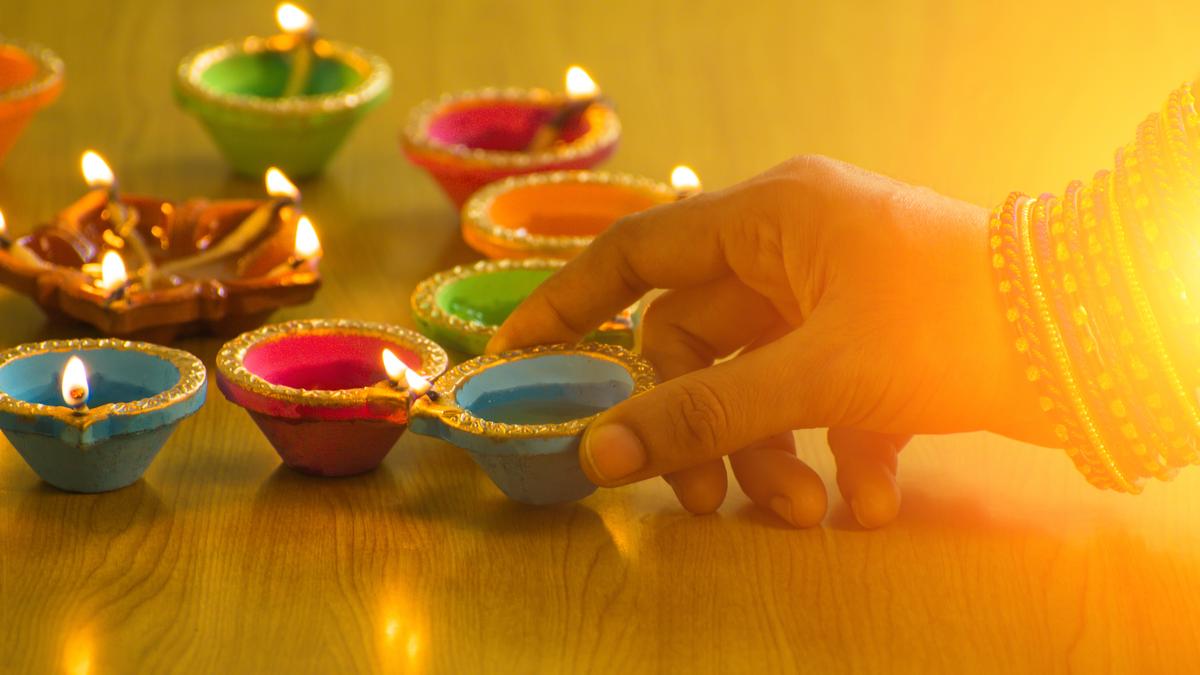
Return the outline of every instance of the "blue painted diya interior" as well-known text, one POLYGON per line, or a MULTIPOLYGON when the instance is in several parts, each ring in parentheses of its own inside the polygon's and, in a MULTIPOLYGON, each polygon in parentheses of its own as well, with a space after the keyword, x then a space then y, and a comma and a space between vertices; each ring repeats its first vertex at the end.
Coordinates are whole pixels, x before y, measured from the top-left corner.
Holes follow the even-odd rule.
POLYGON ((628 398, 634 390, 634 382, 629 372, 619 363, 582 354, 552 354, 500 364, 483 370, 463 382, 455 397, 459 406, 477 418, 499 423, 527 425, 534 424, 555 424, 588 417, 603 411, 628 398))
POLYGON ((180 373, 172 363, 156 356, 139 352, 110 349, 91 349, 72 352, 57 352, 36 354, 14 360, 0 368, 0 391, 19 401, 50 406, 65 406, 61 395, 60 376, 70 355, 79 355, 87 369, 90 394, 88 405, 94 408, 105 404, 124 403, 154 396, 175 386, 180 381, 180 373))

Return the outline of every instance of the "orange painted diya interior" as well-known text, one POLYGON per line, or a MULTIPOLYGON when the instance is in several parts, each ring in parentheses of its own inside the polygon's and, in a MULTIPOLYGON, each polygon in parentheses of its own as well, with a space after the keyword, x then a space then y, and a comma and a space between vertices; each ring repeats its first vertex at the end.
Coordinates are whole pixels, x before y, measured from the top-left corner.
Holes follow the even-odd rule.
POLYGON ((33 80, 39 71, 39 64, 23 50, 11 45, 0 45, 0 92, 27 84, 33 80))
POLYGON ((553 237, 595 237, 621 217, 646 209, 667 201, 658 195, 620 185, 593 183, 565 183, 534 185, 520 187, 498 195, 493 202, 490 211, 491 219, 499 226, 513 230, 522 230, 530 235, 553 237))

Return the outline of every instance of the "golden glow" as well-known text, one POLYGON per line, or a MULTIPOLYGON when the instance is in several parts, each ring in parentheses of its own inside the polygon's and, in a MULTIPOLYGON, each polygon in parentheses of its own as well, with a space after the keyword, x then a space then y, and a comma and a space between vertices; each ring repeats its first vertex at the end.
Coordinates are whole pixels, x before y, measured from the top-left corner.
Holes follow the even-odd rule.
POLYGON ((400 358, 396 356, 394 352, 387 348, 382 349, 382 359, 387 377, 393 382, 398 383, 402 378, 407 367, 400 358))
POLYGON ((281 30, 290 34, 302 34, 311 31, 314 23, 312 16, 295 4, 285 1, 277 6, 275 14, 276 20, 281 30))
POLYGON ((100 288, 110 292, 124 285, 128 278, 125 264, 119 253, 114 250, 108 250, 101 259, 101 271, 100 288))
POLYGON ((95 188, 102 187, 106 188, 112 186, 115 180, 113 172, 103 157, 94 151, 88 149, 81 158, 81 167, 84 178, 89 187, 95 188))
POLYGON ((672 170, 670 178, 671 184, 676 191, 683 192, 695 192, 701 190, 701 183, 699 178, 695 171, 686 165, 678 165, 672 170))
POLYGON ((298 219, 294 248, 294 254, 297 259, 306 259, 312 257, 318 253, 321 248, 319 239, 313 226, 310 220, 307 216, 302 216, 298 219))
POLYGON ((431 387, 430 381, 423 377, 411 368, 404 369, 404 377, 410 392, 417 396, 425 394, 431 387))
POLYGON ((68 675, 92 675, 94 662, 94 645, 90 630, 86 629, 81 629, 68 634, 63 654, 63 671, 68 675))
POLYGON ((299 190, 281 170, 275 167, 269 167, 265 173, 264 181, 268 194, 273 197, 280 198, 286 197, 294 200, 299 197, 299 190))
POLYGON ((581 99, 590 98, 596 96, 598 92, 598 87, 594 81, 587 72, 581 66, 573 65, 566 70, 565 81, 565 85, 568 96, 573 99, 581 99))
POLYGON ((68 360, 64 368, 61 380, 61 391, 64 402, 70 407, 75 408, 82 406, 87 402, 90 393, 87 378, 87 372, 83 361, 77 356, 72 355, 68 360))
POLYGON ((7 227, 5 218, 2 211, 0 211, 0 237, 6 236, 7 232, 7 227))

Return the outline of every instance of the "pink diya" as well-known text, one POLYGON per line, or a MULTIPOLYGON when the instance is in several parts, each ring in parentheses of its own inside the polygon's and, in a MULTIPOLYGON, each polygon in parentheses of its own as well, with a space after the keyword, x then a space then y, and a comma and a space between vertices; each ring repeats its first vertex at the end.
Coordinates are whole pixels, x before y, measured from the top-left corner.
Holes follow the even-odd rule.
POLYGON ((115 179, 98 154, 85 153, 85 172, 93 189, 47 224, 12 242, 0 233, 0 282, 34 299, 48 314, 66 316, 93 325, 106 335, 167 342, 182 334, 205 332, 230 335, 261 324, 276 308, 309 302, 319 286, 320 245, 310 221, 296 207, 298 192, 280 172, 269 172, 275 180, 270 201, 250 200, 211 201, 198 198, 179 203, 138 196, 116 196, 115 179))
POLYGON ((0 40, 0 162, 35 113, 55 100, 62 90, 64 69, 62 60, 50 50, 33 44, 0 40))
POLYGON ((618 116, 610 104, 598 96, 596 86, 582 69, 573 66, 568 72, 566 94, 554 94, 541 89, 493 88, 448 95, 422 104, 414 110, 403 137, 403 148, 410 161, 426 169, 455 204, 460 207, 470 195, 484 185, 508 176, 543 171, 592 168, 606 160, 615 150, 621 131, 618 116))
POLYGON ((244 334, 224 345, 217 356, 218 386, 228 399, 246 410, 288 466, 302 472, 324 476, 346 476, 375 469, 407 428, 411 398, 409 387, 399 381, 406 376, 418 386, 428 388, 428 380, 440 375, 447 367, 448 356, 437 344, 413 331, 390 325, 358 321, 317 319, 294 321, 266 326, 244 334), (394 360, 389 365, 384 349, 394 360))
POLYGON ((570 259, 587 247, 594 238, 622 217, 655 206, 675 201, 700 191, 700 184, 695 172, 685 166, 678 166, 672 173, 672 185, 639 176, 623 173, 582 171, 562 171, 513 176, 484 187, 469 199, 462 211, 462 229, 464 240, 474 249, 491 258, 529 258, 570 259))

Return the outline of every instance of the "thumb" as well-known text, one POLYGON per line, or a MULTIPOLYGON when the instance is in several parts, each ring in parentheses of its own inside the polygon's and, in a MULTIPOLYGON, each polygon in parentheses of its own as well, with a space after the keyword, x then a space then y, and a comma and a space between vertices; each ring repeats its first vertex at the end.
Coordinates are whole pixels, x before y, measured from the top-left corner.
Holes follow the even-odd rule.
POLYGON ((797 428, 818 427, 836 424, 830 402, 845 399, 827 391, 836 349, 828 340, 818 340, 819 333, 803 327, 763 347, 716 365, 670 380, 603 413, 586 431, 580 447, 580 465, 595 484, 612 487, 678 471, 731 453, 766 437, 797 428))

